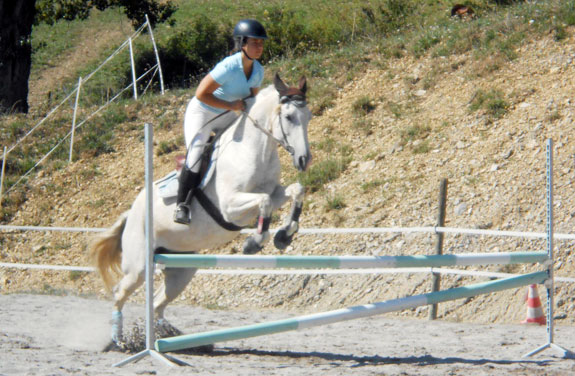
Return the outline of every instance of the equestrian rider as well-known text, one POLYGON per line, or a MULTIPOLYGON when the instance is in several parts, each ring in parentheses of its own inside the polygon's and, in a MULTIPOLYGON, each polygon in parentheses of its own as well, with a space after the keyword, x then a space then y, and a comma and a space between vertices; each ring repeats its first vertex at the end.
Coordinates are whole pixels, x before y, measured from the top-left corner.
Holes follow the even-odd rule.
POLYGON ((201 81, 196 91, 195 96, 189 103, 186 110, 184 121, 185 140, 187 147, 186 160, 179 177, 179 185, 177 197, 177 205, 174 215, 174 222, 188 225, 191 221, 191 200, 200 182, 199 174, 201 157, 211 132, 222 130, 233 123, 238 116, 234 111, 245 111, 245 104, 242 99, 251 95, 255 96, 258 92, 264 76, 264 68, 257 60, 262 56, 264 41, 267 37, 265 29, 258 21, 251 19, 239 20, 234 29, 233 35, 235 47, 234 51, 240 50, 219 62, 201 81))

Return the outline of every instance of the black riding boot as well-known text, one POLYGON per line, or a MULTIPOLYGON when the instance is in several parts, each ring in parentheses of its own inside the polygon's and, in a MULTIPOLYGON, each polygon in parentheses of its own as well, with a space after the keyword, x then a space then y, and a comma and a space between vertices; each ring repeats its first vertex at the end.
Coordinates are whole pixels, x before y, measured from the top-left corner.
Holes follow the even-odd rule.
POLYGON ((189 224, 191 221, 191 202, 195 190, 199 183, 199 173, 193 172, 184 165, 180 174, 177 198, 177 206, 174 215, 174 222, 182 224, 189 224))

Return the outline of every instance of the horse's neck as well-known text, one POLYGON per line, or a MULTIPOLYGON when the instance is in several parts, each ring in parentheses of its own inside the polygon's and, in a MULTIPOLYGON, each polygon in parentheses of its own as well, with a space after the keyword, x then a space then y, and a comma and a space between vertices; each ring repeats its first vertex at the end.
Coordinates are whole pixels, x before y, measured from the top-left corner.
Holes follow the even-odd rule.
POLYGON ((264 130, 271 134, 272 130, 270 127, 272 113, 268 116, 246 116, 244 127, 244 145, 252 150, 258 150, 262 157, 269 159, 275 152, 277 155, 277 150, 274 139, 264 132, 264 130))
POLYGON ((241 147, 252 151, 257 150, 260 156, 266 159, 273 157, 277 152, 276 143, 270 135, 266 134, 264 130, 272 134, 271 126, 274 114, 272 108, 274 104, 262 103, 256 103, 253 108, 247 115, 243 114, 233 128, 232 133, 235 139, 241 138, 241 147))

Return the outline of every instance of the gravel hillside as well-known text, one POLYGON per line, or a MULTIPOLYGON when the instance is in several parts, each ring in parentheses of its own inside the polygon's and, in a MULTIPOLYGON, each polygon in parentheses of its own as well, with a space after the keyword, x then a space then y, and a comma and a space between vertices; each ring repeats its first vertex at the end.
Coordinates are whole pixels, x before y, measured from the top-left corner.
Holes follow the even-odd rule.
MULTIPOLYGON (((440 179, 449 179, 446 226, 452 227, 544 232, 546 227, 545 186, 546 139, 554 139, 555 185, 555 232, 575 233, 575 138, 572 131, 575 114, 575 39, 554 42, 550 36, 524 45, 517 52, 519 57, 495 70, 490 59, 479 61, 467 55, 439 58, 381 60, 377 55, 370 56, 372 68, 341 87, 334 106, 312 120, 309 131, 315 163, 351 150, 352 160, 343 174, 321 191, 307 195, 301 227, 354 227, 435 226, 440 179), (470 110, 479 91, 500 90, 508 106, 506 114, 497 118, 484 109, 470 110), (360 118, 351 106, 364 96, 370 97, 375 110, 360 118), (336 196, 344 202, 342 209, 330 209, 328 201, 336 196), (332 149, 325 146, 328 139, 335 141, 332 149)), ((79 227, 108 227, 130 204, 144 184, 143 122, 155 124, 156 154, 160 154, 160 145, 181 143, 181 126, 185 105, 194 93, 181 96, 171 94, 126 105, 131 120, 124 124, 113 153, 76 162, 70 168, 51 174, 41 173, 31 183, 27 201, 10 224, 79 227)), ((256 307, 286 311, 311 312, 429 292, 431 281, 429 274, 397 274, 378 275, 198 276, 179 299, 179 303, 230 310, 256 307)), ((284 254, 363 255, 404 255, 434 253, 435 234, 414 234, 299 236, 284 254)), ((70 265, 87 265, 86 250, 91 234, 77 233, 3 232, 0 262, 70 265)), ((19 292, 68 293, 102 297, 108 296, 96 273, 0 269, 0 294, 19 292)), ((517 323, 525 317, 525 288, 440 305, 438 316, 448 321, 517 323)), ((499 252, 545 250, 544 240, 445 235, 444 253, 499 252)), ((556 314, 561 324, 574 324, 575 285, 557 282, 556 314)), ((556 276, 575 277, 573 242, 556 241, 556 276)), ((184 152, 181 144, 177 150, 154 157, 156 179, 173 170, 175 156, 184 152)), ((467 269, 517 273, 536 269, 533 265, 478 267, 467 269)), ((441 280, 443 289, 475 282, 485 279, 448 275, 441 280)), ((209 252, 240 253, 243 238, 221 249, 209 252)), ((395 314, 427 318, 427 306, 395 314)), ((289 163, 285 164, 286 177, 294 176, 289 163)), ((278 254, 271 244, 262 253, 278 254)), ((142 289, 134 300, 142 301, 142 289)))

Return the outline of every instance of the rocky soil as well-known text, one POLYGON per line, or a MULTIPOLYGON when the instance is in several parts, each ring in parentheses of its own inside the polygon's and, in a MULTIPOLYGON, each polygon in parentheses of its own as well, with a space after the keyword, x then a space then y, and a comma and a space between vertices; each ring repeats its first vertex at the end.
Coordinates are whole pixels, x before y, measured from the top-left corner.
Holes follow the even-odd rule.
MULTIPOLYGON (((308 195, 300 227, 354 227, 435 226, 440 182, 445 177, 449 181, 446 226, 452 227, 544 232, 546 227, 545 170, 547 138, 554 140, 554 208, 556 233, 572 233, 575 226, 575 139, 572 128, 575 115, 575 39, 555 43, 550 36, 524 45, 517 52, 520 57, 493 70, 497 61, 477 60, 467 55, 439 58, 382 60, 374 54, 371 68, 341 88, 334 106, 312 120, 309 131, 315 163, 351 151, 352 160, 343 174, 320 191, 308 195), (498 119, 484 110, 470 111, 470 105, 479 90, 501 89, 509 106, 506 114, 498 119), (376 109, 361 118, 353 112, 352 104, 368 95, 376 109), (339 196, 346 207, 331 210, 328 201, 339 196), (327 146, 329 138, 334 141, 332 149, 327 146)), ((64 170, 40 174, 29 183, 28 200, 10 224, 100 228, 110 226, 119 214, 127 210, 144 183, 143 122, 151 122, 155 127, 155 177, 161 177, 173 169, 175 156, 183 152, 183 147, 161 155, 160 145, 181 143, 183 112, 192 92, 182 95, 171 94, 126 105, 131 118, 117 135, 116 152, 91 159, 81 159, 64 170)), ((224 310, 267 309, 308 313, 428 292, 432 283, 429 274, 381 274, 377 275, 197 276, 177 302, 224 310)), ((435 234, 299 235, 285 254, 362 255, 402 255, 434 253, 435 234)), ((0 262, 67 265, 87 265, 86 248, 90 233, 3 231, 0 262)), ((108 298, 96 273, 9 269, 0 268, 0 292, 68 293, 108 298)), ((438 315, 442 320, 472 323, 517 323, 525 317, 524 288, 439 305, 438 315)), ((545 250, 545 241, 481 236, 446 235, 444 253, 545 250)), ((557 282, 556 315, 562 325, 575 323, 575 285, 557 282)), ((575 277, 573 241, 556 241, 556 276, 575 277)), ((472 267, 467 269, 517 273, 535 270, 536 266, 522 265, 499 267, 472 267)), ((484 280, 477 277, 448 276, 442 278, 443 289, 484 280)), ((388 315, 427 318, 427 307, 388 315)), ((241 239, 211 253, 240 253, 241 239)), ((286 180, 293 176, 289 162, 285 164, 286 180)), ((262 253, 278 254, 271 244, 262 253)), ((142 289, 133 301, 142 301, 142 289)))

